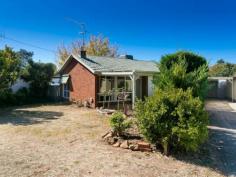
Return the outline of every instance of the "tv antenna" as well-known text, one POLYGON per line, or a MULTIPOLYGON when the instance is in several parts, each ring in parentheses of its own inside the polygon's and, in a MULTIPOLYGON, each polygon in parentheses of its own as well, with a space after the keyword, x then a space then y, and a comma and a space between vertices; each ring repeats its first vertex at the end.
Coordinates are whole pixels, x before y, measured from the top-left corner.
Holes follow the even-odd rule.
POLYGON ((86 32, 87 34, 86 28, 84 23, 80 23, 80 31, 81 29, 80 34, 82 35, 83 47, 85 47, 85 42, 86 32))
POLYGON ((87 32, 85 23, 77 22, 79 21, 69 18, 67 18, 65 19, 79 26, 80 27, 80 31, 79 34, 82 35, 82 42, 84 48, 85 45, 85 40, 86 34, 87 32))

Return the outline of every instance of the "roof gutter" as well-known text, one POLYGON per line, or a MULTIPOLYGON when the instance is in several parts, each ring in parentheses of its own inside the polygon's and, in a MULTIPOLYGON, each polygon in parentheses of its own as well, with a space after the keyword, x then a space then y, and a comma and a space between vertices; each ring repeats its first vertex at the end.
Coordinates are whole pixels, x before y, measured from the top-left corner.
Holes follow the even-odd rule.
POLYGON ((110 71, 112 72, 101 72, 98 74, 102 75, 111 76, 115 76, 119 75, 122 76, 127 75, 131 75, 135 72, 122 72, 124 71, 119 72, 115 71, 114 72, 110 71))

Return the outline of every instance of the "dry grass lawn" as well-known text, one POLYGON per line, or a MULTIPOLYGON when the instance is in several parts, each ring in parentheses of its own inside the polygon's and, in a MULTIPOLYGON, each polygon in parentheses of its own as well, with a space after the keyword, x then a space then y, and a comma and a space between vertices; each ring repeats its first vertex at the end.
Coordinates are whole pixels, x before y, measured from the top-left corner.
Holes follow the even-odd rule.
POLYGON ((161 176, 221 176, 221 174, 208 166, 200 165, 196 165, 195 161, 187 160, 178 160, 172 157, 163 157, 160 152, 150 153, 134 152, 113 147, 105 144, 101 139, 101 135, 109 129, 108 122, 108 117, 101 116, 95 110, 75 107, 71 105, 42 105, 44 106, 20 107, 0 110, 0 176, 55 176, 59 177, 66 176, 94 176, 98 177, 103 176, 146 176, 154 177, 161 176))

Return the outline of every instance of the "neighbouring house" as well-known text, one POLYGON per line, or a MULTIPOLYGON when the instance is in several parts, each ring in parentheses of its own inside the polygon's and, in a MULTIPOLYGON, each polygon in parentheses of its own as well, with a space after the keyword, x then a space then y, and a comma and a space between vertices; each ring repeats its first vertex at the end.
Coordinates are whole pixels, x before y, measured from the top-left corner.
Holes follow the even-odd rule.
POLYGON ((20 78, 16 80, 16 81, 11 87, 12 92, 15 93, 19 90, 23 88, 27 88, 28 89, 30 84, 29 83, 24 81, 24 80, 20 78))
POLYGON ((86 51, 82 51, 80 56, 71 55, 57 73, 57 75, 52 79, 50 95, 56 98, 72 101, 82 101, 80 102, 88 101, 92 107, 102 106, 119 103, 122 100, 130 103, 134 107, 135 98, 144 99, 144 97, 152 95, 153 91, 153 82, 152 84, 153 75, 159 71, 155 62, 151 61, 142 61, 133 59, 133 56, 129 55, 125 55, 117 58, 105 57, 86 56, 86 51))
POLYGON ((210 77, 208 78, 209 84, 208 98, 220 99, 224 99, 231 100, 232 102, 236 101, 236 76, 232 77, 210 77))

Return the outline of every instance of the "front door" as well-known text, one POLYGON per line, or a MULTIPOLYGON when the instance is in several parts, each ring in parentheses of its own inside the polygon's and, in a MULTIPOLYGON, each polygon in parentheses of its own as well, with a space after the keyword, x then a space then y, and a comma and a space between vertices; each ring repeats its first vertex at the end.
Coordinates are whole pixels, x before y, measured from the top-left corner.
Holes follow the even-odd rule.
POLYGON ((136 97, 139 99, 145 100, 144 99, 147 95, 148 97, 148 77, 146 76, 143 76, 139 77, 136 81, 136 97))

